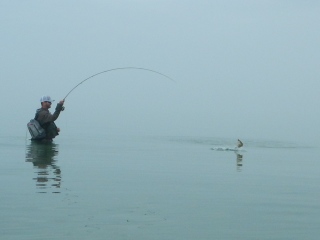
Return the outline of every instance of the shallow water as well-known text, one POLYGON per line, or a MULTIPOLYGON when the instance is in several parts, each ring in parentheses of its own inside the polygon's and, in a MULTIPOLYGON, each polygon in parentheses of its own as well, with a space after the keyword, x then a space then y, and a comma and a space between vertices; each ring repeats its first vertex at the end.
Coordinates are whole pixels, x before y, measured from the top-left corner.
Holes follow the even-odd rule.
POLYGON ((1 217, 0 232, 1 240, 30 239, 182 239, 300 239, 318 239, 320 222, 319 148, 306 147, 284 142, 260 141, 244 141, 246 147, 241 151, 216 151, 211 148, 227 149, 233 146, 233 140, 195 137, 144 137, 102 136, 93 138, 75 139, 61 136, 51 145, 38 145, 19 137, 0 138, 0 170, 1 190, 0 207, 1 217))

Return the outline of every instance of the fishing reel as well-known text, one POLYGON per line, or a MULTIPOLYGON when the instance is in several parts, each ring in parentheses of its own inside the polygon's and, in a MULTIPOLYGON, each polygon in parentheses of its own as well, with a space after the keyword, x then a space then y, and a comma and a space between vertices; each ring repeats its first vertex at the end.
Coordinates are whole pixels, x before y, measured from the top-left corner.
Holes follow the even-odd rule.
POLYGON ((61 111, 64 111, 65 109, 65 107, 63 105, 61 111))

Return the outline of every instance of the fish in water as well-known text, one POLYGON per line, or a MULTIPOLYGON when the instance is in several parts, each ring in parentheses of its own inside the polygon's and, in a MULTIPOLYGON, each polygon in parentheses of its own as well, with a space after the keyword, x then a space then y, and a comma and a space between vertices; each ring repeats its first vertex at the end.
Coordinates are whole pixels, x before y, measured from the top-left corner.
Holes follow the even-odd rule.
POLYGON ((238 139, 237 144, 238 149, 239 148, 243 146, 243 145, 242 141, 238 139))

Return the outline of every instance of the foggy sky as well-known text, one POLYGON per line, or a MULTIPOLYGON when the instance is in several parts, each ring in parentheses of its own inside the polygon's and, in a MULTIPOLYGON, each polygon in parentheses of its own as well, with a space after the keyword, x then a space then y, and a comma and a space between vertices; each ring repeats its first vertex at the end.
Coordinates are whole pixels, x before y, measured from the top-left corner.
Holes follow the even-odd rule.
POLYGON ((34 117, 35 110, 40 106, 39 100, 42 95, 49 95, 58 102, 80 81, 98 72, 113 68, 134 66, 152 69, 172 77, 176 83, 153 73, 133 70, 115 71, 93 78, 79 86, 67 99, 65 105, 66 109, 57 121, 65 137, 102 133, 144 135, 226 137, 230 138, 288 140, 320 143, 319 82, 320 3, 316 1, 172 1, 133 0, 129 1, 28 1, 2 0, 0 4, 0 23, 1 43, 0 47, 1 79, 0 97, 2 109, 1 120, 1 136, 24 136, 27 122, 34 117))

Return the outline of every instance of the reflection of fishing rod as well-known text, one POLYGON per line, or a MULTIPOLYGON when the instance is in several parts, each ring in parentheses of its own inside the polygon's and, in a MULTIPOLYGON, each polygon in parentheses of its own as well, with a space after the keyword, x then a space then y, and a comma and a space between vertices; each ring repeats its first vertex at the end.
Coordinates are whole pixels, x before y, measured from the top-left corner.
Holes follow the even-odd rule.
POLYGON ((175 81, 172 78, 168 77, 168 76, 156 71, 150 69, 135 67, 122 67, 120 68, 116 68, 103 71, 95 74, 85 79, 79 83, 69 91, 67 95, 64 97, 64 101, 68 96, 69 94, 81 84, 90 79, 91 78, 92 78, 103 73, 104 73, 117 70, 134 69, 138 70, 142 70, 152 72, 163 76, 171 80, 171 81, 175 81))

